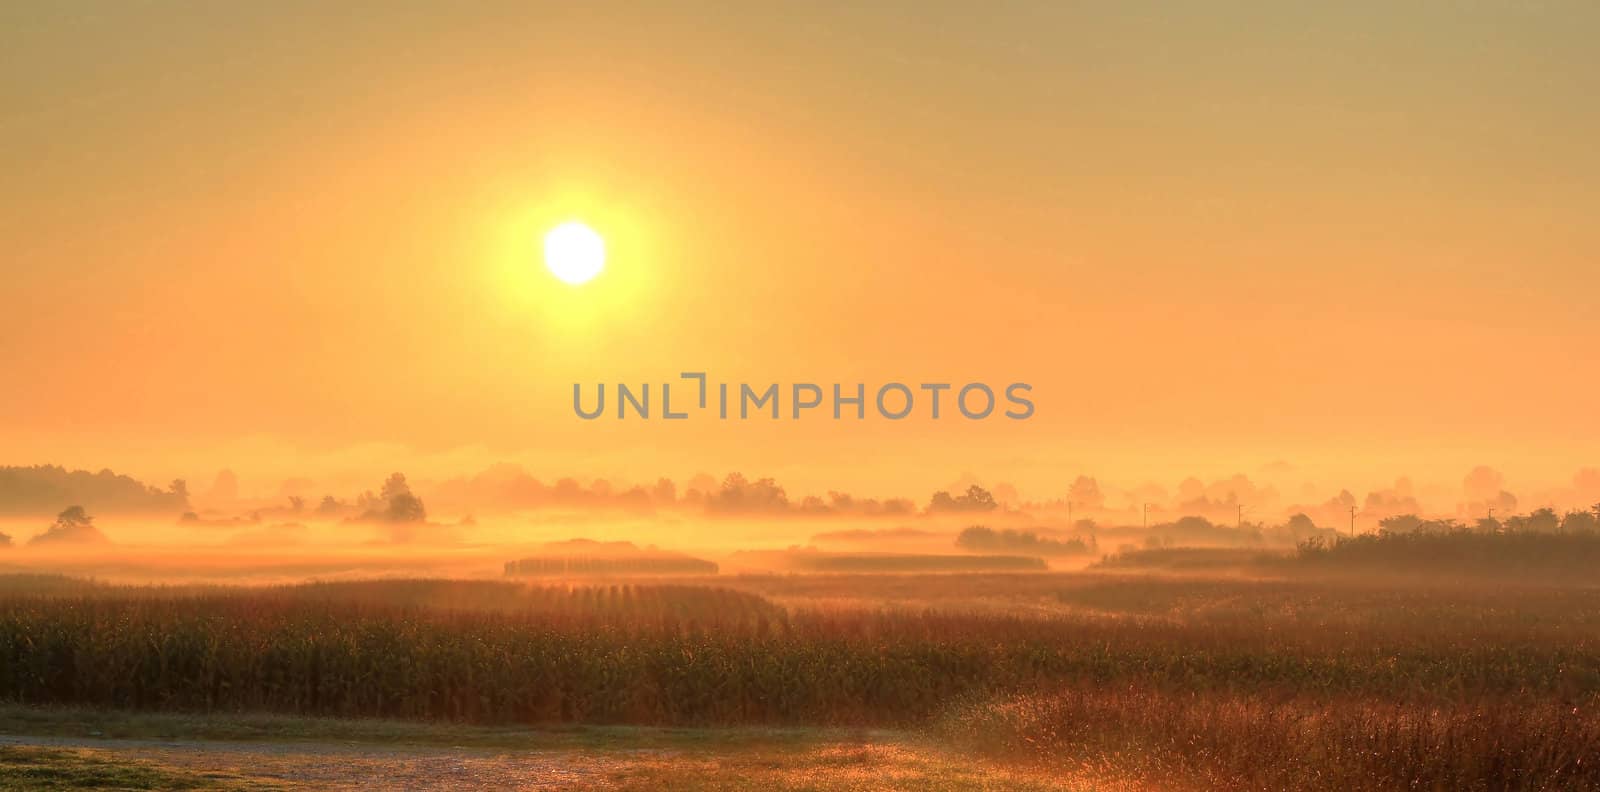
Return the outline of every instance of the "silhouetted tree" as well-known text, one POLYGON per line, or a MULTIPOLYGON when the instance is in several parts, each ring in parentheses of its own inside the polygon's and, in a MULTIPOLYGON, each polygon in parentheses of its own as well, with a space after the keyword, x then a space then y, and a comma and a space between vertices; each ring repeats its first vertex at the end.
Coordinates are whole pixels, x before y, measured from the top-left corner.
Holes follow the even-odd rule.
POLYGON ((379 496, 385 506, 381 518, 391 522, 419 522, 426 519, 426 512, 422 501, 412 493, 404 475, 398 472, 391 475, 382 488, 379 496))
POLYGON ((93 519, 82 506, 74 505, 59 513, 54 523, 42 533, 32 538, 29 544, 46 543, 103 543, 107 541, 103 534, 93 525, 93 519))
POLYGON ((676 485, 671 479, 663 477, 658 479, 658 481, 651 492, 651 499, 655 502, 661 504, 672 504, 676 502, 676 485))
POLYGON ((1422 527, 1424 521, 1415 514, 1406 513, 1387 517, 1379 521, 1380 533, 1393 534, 1401 534, 1414 533, 1422 527))
POLYGON ((928 511, 991 511, 998 508, 998 503, 990 492, 978 485, 970 485, 965 493, 959 496, 951 496, 948 492, 942 491, 936 492, 931 498, 928 511))
POLYGON ((1306 537, 1317 534, 1319 530, 1312 518, 1304 512, 1293 514, 1285 524, 1286 531, 1298 542, 1300 537, 1306 537))
POLYGON ((82 470, 71 471, 54 466, 14 467, 0 466, 0 515, 45 516, 57 514, 63 502, 74 503, 98 511, 149 514, 157 513, 176 514, 188 509, 187 488, 163 490, 109 470, 93 472, 82 470))
POLYGON ((1016 552, 1047 556, 1081 554, 1090 552, 1092 547, 1081 538, 1072 538, 1064 541, 1038 536, 1035 532, 1010 529, 995 530, 982 526, 972 526, 963 530, 956 539, 956 545, 971 551, 991 553, 1009 553, 1016 552))
POLYGON ((728 474, 719 490, 707 498, 706 505, 708 510, 731 513, 746 512, 780 512, 789 509, 789 501, 785 490, 770 477, 751 481, 738 472, 728 474))
POLYGON ((1075 507, 1090 511, 1100 511, 1104 505, 1104 496, 1098 485, 1097 479, 1080 474, 1069 488, 1068 499, 1075 507))
POLYGON ((1560 529, 1563 533, 1586 534, 1595 533, 1600 527, 1600 523, 1595 514, 1587 511, 1573 511, 1567 513, 1561 520, 1560 529))
POLYGON ((1529 514, 1526 526, 1527 530, 1537 533, 1553 533, 1560 529, 1560 518, 1552 508, 1545 507, 1535 510, 1529 514))
POLYGON ((1526 515, 1514 515, 1506 519, 1504 523, 1505 530, 1510 533, 1554 533, 1560 530, 1561 519, 1552 508, 1540 508, 1526 515))

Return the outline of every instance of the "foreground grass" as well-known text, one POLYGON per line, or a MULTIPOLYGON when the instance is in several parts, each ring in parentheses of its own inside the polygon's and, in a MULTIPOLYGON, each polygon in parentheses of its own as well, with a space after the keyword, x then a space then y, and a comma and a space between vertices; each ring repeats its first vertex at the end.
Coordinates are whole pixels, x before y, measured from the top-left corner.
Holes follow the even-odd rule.
POLYGON ((106 756, 94 751, 26 746, 0 746, 0 788, 12 792, 33 792, 47 790, 232 790, 253 788, 234 779, 191 773, 158 766, 148 762, 106 756))
POLYGON ((259 713, 205 715, 66 707, 37 707, 5 705, 0 706, 0 734, 95 740, 310 742, 386 746, 425 746, 481 749, 618 751, 654 750, 675 751, 809 748, 822 743, 898 739, 899 732, 851 729, 762 727, 729 729, 552 724, 535 728, 373 719, 312 718, 259 713))
POLYGON ((1055 768, 1094 772, 1113 768, 1122 776, 1162 786, 1175 780, 1195 788, 1229 789, 1378 790, 1587 790, 1600 788, 1600 699, 1572 707, 1511 697, 1463 702, 1202 693, 1131 688, 1127 689, 1072 689, 979 702, 952 712, 937 728, 949 739, 985 754, 1055 768))
POLYGON ((607 778, 616 789, 642 792, 666 789, 690 792, 741 792, 745 790, 926 790, 930 792, 1022 792, 1030 790, 1108 790, 1116 787, 1078 775, 1068 776, 1045 769, 1032 772, 967 760, 912 744, 823 744, 806 749, 744 751, 720 756, 694 755, 641 760, 607 778))
MULTIPOLYGON (((340 789, 387 783, 395 762, 406 762, 411 750, 451 749, 452 763, 492 762, 511 768, 538 766, 575 768, 593 774, 567 787, 541 777, 538 788, 708 791, 717 790, 925 790, 939 792, 1109 789, 1106 785, 1052 771, 975 759, 927 736, 902 732, 829 729, 683 729, 640 727, 560 727, 531 729, 387 721, 298 718, 269 715, 195 716, 12 706, 0 708, 0 733, 70 741, 93 749, 30 746, 8 749, 0 758, 0 789, 283 789, 281 778, 295 775, 298 762, 328 765, 327 746, 338 746, 335 763, 348 769, 348 780, 329 785, 340 789), (247 761, 218 758, 231 740, 249 746, 277 745, 247 761), (243 764, 237 775, 211 773, 217 764, 243 764), (201 752, 181 748, 196 740, 211 743, 201 752)), ((494 778, 473 781, 451 776, 452 789, 498 788, 494 778)), ((292 784, 289 789, 321 789, 322 785, 292 784)))

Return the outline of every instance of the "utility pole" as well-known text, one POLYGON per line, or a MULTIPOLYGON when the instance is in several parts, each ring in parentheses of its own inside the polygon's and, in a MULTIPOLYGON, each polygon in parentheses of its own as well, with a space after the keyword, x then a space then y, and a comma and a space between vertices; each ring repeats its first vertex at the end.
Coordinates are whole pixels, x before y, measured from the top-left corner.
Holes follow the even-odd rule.
POLYGON ((1074 526, 1073 515, 1073 502, 1069 500, 1067 503, 1068 521, 1068 526, 1070 530, 1074 526))
POLYGON ((1142 528, 1148 530, 1148 517, 1149 503, 1142 503, 1142 528))
POLYGON ((1350 526, 1350 534, 1351 538, 1355 538, 1355 520, 1357 511, 1357 507, 1353 505, 1349 506, 1350 526))

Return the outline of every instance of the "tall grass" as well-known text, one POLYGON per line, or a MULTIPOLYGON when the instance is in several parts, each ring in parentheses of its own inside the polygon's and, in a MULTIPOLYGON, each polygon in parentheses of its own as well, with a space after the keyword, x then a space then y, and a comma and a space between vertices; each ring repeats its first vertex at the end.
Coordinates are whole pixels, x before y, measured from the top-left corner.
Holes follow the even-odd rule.
POLYGON ((960 744, 985 753, 1093 775, 1137 778, 1156 785, 1239 790, 1572 790, 1600 788, 1600 699, 1576 705, 1508 696, 1448 702, 1344 696, 1326 697, 1255 692, 1193 692, 1131 687, 1072 689, 977 702, 954 708, 936 726, 940 733, 960 744))

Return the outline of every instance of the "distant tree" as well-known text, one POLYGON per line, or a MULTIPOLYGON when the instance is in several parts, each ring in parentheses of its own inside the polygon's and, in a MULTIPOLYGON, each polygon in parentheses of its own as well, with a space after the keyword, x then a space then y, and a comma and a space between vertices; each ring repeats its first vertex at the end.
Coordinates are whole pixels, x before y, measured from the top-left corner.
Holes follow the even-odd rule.
POLYGON ((396 472, 391 475, 382 486, 379 496, 383 501, 389 501, 398 496, 412 494, 404 474, 396 472))
POLYGON ((9 534, 0 531, 0 547, 9 547, 12 543, 12 539, 9 534))
POLYGON ((1560 531, 1564 533, 1585 534, 1591 534, 1600 529, 1600 523, 1595 514, 1587 511, 1572 511, 1563 516, 1560 525, 1560 531))
POLYGON ((885 514, 912 514, 915 510, 915 505, 913 501, 905 498, 892 498, 884 501, 882 505, 882 509, 885 514))
POLYGON ((1312 518, 1302 512, 1291 516, 1284 526, 1287 532, 1298 541, 1298 537, 1316 535, 1319 530, 1312 518))
POLYGON ((332 495, 325 495, 320 502, 317 510, 319 514, 326 515, 331 515, 336 514, 343 509, 343 505, 332 495))
MULTIPOLYGON (((385 482, 376 496, 368 490, 359 497, 357 504, 361 510, 359 519, 369 521, 380 521, 398 524, 425 522, 426 511, 420 498, 413 494, 404 475, 400 473, 394 473, 385 482)), ((341 504, 328 495, 319 506, 319 512, 328 513, 341 508, 341 504)))
POLYGON ((1526 530, 1537 533, 1553 533, 1560 529, 1560 518, 1552 508, 1545 507, 1535 510, 1528 515, 1526 530))
POLYGON ((420 522, 426 520, 426 512, 422 501, 412 493, 404 475, 398 472, 391 475, 382 487, 379 497, 384 506, 381 518, 391 522, 420 522))
POLYGON ((614 500, 617 505, 626 508, 639 511, 650 511, 653 504, 651 493, 639 486, 634 486, 616 496, 614 500))
POLYGON ((928 509, 930 512, 941 511, 991 511, 997 509, 999 504, 991 493, 979 485, 970 485, 965 493, 959 496, 953 496, 944 491, 936 492, 931 498, 928 509))
POLYGON ((1417 532, 1425 522, 1415 514, 1408 513, 1387 517, 1379 521, 1380 533, 1395 534, 1404 534, 1417 532))
POLYGON ((74 505, 61 512, 57 516, 54 526, 74 527, 91 526, 94 518, 88 514, 82 506, 74 505))
POLYGON ((107 541, 103 534, 93 525, 93 519, 82 506, 74 505, 59 513, 54 523, 43 532, 30 540, 30 544, 48 543, 103 543, 107 541))
POLYGON ((1068 499, 1075 507, 1090 511, 1098 511, 1104 507, 1104 497, 1096 479, 1083 475, 1079 475, 1069 488, 1068 499))
POLYGON ((1504 527, 1501 521, 1492 517, 1484 517, 1478 519, 1475 523, 1475 530, 1480 533, 1489 534, 1497 534, 1503 532, 1504 527))
POLYGON ((725 478, 719 490, 709 495, 705 503, 708 510, 727 513, 780 512, 787 511, 790 504, 785 489, 769 477, 752 481, 735 471, 725 478))
POLYGON ((303 511, 305 505, 304 498, 299 496, 289 496, 288 500, 290 508, 292 511, 297 513, 303 511))
POLYGON ((1087 536, 1087 544, 1091 550, 1096 550, 1098 546, 1097 539, 1098 524, 1092 519, 1082 518, 1077 520, 1073 524, 1073 529, 1079 533, 1087 536))
POLYGON ((187 507, 190 495, 186 480, 182 479, 175 479, 169 486, 169 491, 178 502, 187 507))
POLYGON ((418 522, 426 520, 426 510, 421 500, 414 495, 408 493, 391 498, 389 507, 385 515, 386 519, 392 522, 418 522))
POLYGON ((1033 531, 1020 531, 1013 529, 994 530, 983 526, 972 526, 963 530, 956 539, 956 545, 970 551, 996 553, 1009 553, 1014 552, 1045 556, 1053 556, 1088 553, 1092 547, 1082 539, 1074 538, 1065 541, 1041 537, 1033 531))
POLYGON ((998 504, 994 496, 982 487, 975 484, 970 486, 966 492, 958 501, 964 501, 967 508, 977 511, 984 511, 996 509, 998 504))
POLYGON ((1401 514, 1382 519, 1379 524, 1381 534, 1438 534, 1466 531, 1466 525, 1454 519, 1424 519, 1414 514, 1401 514))
POLYGON ((132 514, 176 514, 188 509, 187 490, 161 489, 108 470, 93 472, 82 470, 71 471, 55 466, 16 467, 0 466, 0 515, 31 516, 54 516, 64 503, 79 504, 90 510, 132 514))
POLYGON ((572 477, 563 477, 555 482, 553 489, 553 497, 556 502, 566 504, 578 503, 586 499, 587 495, 583 488, 582 484, 572 477))
POLYGON ((658 479, 658 481, 651 492, 651 497, 653 501, 659 504, 672 504, 676 502, 676 485, 671 479, 663 477, 658 479))

